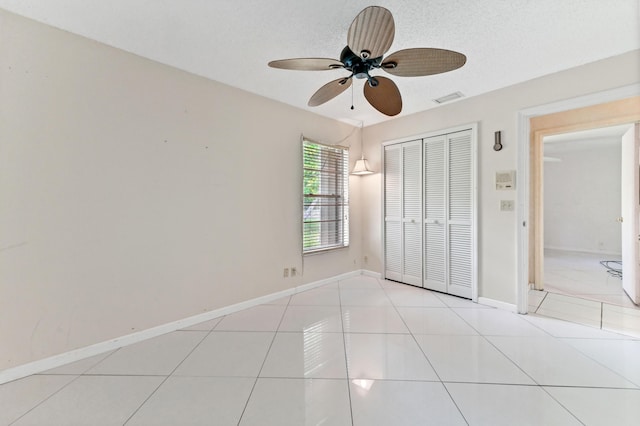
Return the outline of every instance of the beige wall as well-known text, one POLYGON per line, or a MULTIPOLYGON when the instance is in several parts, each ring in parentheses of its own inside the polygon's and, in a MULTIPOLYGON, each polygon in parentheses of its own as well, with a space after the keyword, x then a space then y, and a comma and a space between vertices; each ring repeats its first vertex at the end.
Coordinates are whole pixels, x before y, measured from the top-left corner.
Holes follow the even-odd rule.
MULTIPOLYGON (((283 278, 283 268, 295 266, 301 271, 301 134, 332 144, 353 132, 350 126, 173 69, 97 43, 0 11, 0 370, 293 287, 360 268, 359 180, 352 177, 351 248, 304 258, 304 277, 283 278)), ((359 143, 353 143, 352 159, 359 158, 359 143)), ((345 144, 359 141, 357 129, 345 144)))
MULTIPOLYGON (((517 112, 524 109, 640 82, 640 50, 554 74, 479 96, 466 99, 448 105, 364 128, 365 152, 374 168, 380 170, 381 143, 478 121, 479 201, 479 296, 516 305, 517 252, 516 212, 499 212, 499 200, 516 200, 516 191, 495 191, 494 175, 498 171, 517 169, 517 112), (498 152, 493 151, 494 131, 502 130, 502 141, 504 148, 498 152)), ((369 269, 380 271, 382 267, 381 234, 381 175, 366 177, 363 186, 363 211, 369 212, 363 216, 363 255, 369 258, 369 269)))
MULTIPOLYGON (((352 127, 143 59, 0 11, 0 370, 232 304, 361 268, 381 272, 381 174, 351 178, 351 248, 304 259, 304 277, 282 278, 283 267, 302 267, 300 228, 301 207, 300 134, 331 143, 350 135, 352 127)), ((492 189, 494 172, 516 168, 516 113, 520 109, 638 82, 640 55, 634 52, 364 129, 367 155, 375 169, 379 171, 381 142, 479 121, 479 200, 480 296, 515 304, 516 285, 516 215, 498 211, 499 199, 515 199, 515 193, 498 193, 492 189), (503 130, 504 150, 493 152, 493 131, 503 130)), ((357 130, 346 142, 353 144, 352 159, 359 158, 357 130)))

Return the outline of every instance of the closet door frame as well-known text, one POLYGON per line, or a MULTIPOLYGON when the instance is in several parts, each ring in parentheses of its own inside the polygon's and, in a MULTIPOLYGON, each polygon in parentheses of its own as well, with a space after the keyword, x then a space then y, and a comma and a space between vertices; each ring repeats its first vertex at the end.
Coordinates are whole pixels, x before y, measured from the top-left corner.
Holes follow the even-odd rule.
MULTIPOLYGON (((471 233, 472 243, 472 281, 471 285, 472 301, 477 303, 479 297, 478 292, 478 213, 479 209, 478 202, 478 123, 474 122, 468 124, 436 130, 407 137, 386 141, 381 144, 382 171, 384 168, 385 146, 404 143, 419 140, 423 140, 427 138, 437 136, 469 130, 471 131, 471 144, 472 166, 471 174, 472 182, 472 229, 471 233)), ((385 206, 385 178, 381 179, 381 210, 382 214, 381 227, 381 244, 383 278, 386 267, 385 250, 386 246, 385 235, 385 220, 384 216, 385 206)), ((424 242, 424 226, 423 231, 422 241, 424 242)), ((424 288, 424 281, 422 285, 424 288)))

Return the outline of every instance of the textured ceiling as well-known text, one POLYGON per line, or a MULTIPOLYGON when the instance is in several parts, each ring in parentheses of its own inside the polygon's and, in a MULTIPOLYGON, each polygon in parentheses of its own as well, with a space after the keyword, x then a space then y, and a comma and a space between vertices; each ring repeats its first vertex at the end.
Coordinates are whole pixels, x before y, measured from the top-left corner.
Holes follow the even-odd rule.
POLYGON ((358 0, 70 0, 0 0, 0 7, 13 12, 183 70, 326 116, 354 123, 362 121, 365 126, 389 119, 369 106, 362 95, 363 80, 355 80, 355 110, 351 110, 351 89, 321 107, 307 107, 307 100, 321 85, 349 73, 343 70, 315 72, 279 70, 266 67, 269 60, 302 57, 320 57, 337 58, 345 45, 348 28, 355 16, 365 7, 375 5, 386 7, 393 13, 396 27, 395 39, 389 53, 410 47, 436 47, 458 51, 467 55, 467 64, 462 68, 446 74, 424 77, 391 77, 398 85, 404 101, 402 116, 436 107, 433 99, 458 91, 469 97, 569 68, 640 48, 640 8, 638 0, 384 0, 374 2, 358 0))

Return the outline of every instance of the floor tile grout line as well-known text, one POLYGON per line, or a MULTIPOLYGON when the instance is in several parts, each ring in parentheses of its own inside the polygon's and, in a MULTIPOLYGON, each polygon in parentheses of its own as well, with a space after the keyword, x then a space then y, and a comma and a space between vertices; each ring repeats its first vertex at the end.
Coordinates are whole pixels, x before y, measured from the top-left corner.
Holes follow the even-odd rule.
MULTIPOLYGON (((583 321, 574 320, 574 321, 570 320, 566 318, 561 318, 556 316, 550 315, 547 311, 547 314, 539 313, 539 311, 542 307, 543 303, 551 292, 546 292, 546 293, 537 309, 533 312, 542 316, 572 323, 590 327, 598 329, 603 330, 602 325, 602 306, 600 309, 600 322, 599 327, 595 327, 591 324, 589 324, 583 321)), ((564 295, 563 296, 574 298, 576 296, 564 295)), ((551 294, 556 294, 555 292, 551 294)), ((603 302, 598 302, 601 304, 603 302)))
POLYGON ((410 335, 427 362, 440 382, 442 383, 442 379, 424 351, 418 342, 414 334, 410 329, 404 318, 400 313, 397 306, 392 303, 396 313, 400 318, 406 328, 409 332, 408 334, 410 335))
POLYGON ((79 374, 73 379, 64 385, 59 389, 55 391, 39 402, 33 406, 20 416, 9 423, 9 426, 13 425, 21 419, 27 415, 57 394, 74 382, 78 380, 83 374, 79 374))
POLYGON ((272 348, 280 328, 286 312, 291 302, 292 296, 290 296, 288 301, 283 310, 278 324, 273 332, 273 336, 263 359, 260 367, 255 378, 254 382, 238 419, 237 425, 239 426, 245 414, 250 401, 253 394, 257 385, 257 383, 261 376, 260 376, 270 352, 272 348))
MULTIPOLYGON (((640 390, 640 382, 637 383, 624 376, 601 362, 597 359, 584 352, 579 349, 574 347, 567 342, 564 341, 563 338, 556 338, 561 342, 577 352, 583 356, 594 362, 605 369, 618 376, 628 383, 630 383, 640 390)), ((611 339, 594 339, 597 340, 601 340, 605 343, 611 339)), ((573 339, 576 340, 581 340, 579 339, 573 339)))
POLYGON ((627 391, 636 392, 640 393, 640 387, 636 388, 621 387, 615 386, 597 386, 575 385, 566 385, 546 384, 542 384, 541 387, 549 388, 572 389, 581 389, 604 390, 620 390, 627 391))
MULTIPOLYGON (((545 389, 545 387, 577 388, 578 387, 588 388, 601 389, 600 387, 577 386, 565 385, 545 385, 540 383, 531 376, 517 363, 513 360, 506 354, 499 349, 496 345, 484 336, 481 336, 484 338, 502 354, 506 358, 510 361, 520 370, 528 377, 532 380, 534 384, 528 385, 519 385, 522 386, 529 386, 539 388, 553 399, 557 403, 563 408, 573 417, 579 422, 584 425, 573 412, 566 407, 545 389)), ((566 342, 563 342, 558 338, 554 336, 549 336, 557 341, 559 341, 569 346, 566 342)), ((632 383, 627 379, 619 375, 619 376, 630 383, 632 383)), ((613 371, 607 368, 607 370, 614 372, 613 371)), ((621 389, 627 389, 626 387, 621 389)), ((575 350, 580 353, 582 352, 575 350)))
MULTIPOLYGON (((200 340, 185 356, 160 383, 134 411, 127 419, 123 424, 123 426, 127 424, 139 411, 157 392, 167 381, 184 362, 202 343, 213 331, 214 326, 211 330, 203 332, 204 336, 200 340)), ((178 332, 179 330, 174 331, 178 332)))
MULTIPOLYGON (((579 338, 567 338, 554 336, 549 332, 541 328, 536 324, 529 323, 545 333, 555 341, 567 346, 614 374, 620 377, 624 380, 636 386, 640 389, 639 385, 606 366, 596 359, 591 357, 583 352, 564 341, 564 339, 583 340, 610 341, 608 340, 632 341, 628 339, 607 339, 591 338, 587 339, 579 338)), ((540 386, 547 386, 549 385, 540 384, 536 381, 523 370, 524 373, 540 386)), ((522 370, 519 365, 512 360, 504 353, 502 354, 506 357, 522 370)), ((498 347, 493 344, 489 339, 487 339, 496 349, 502 353, 498 347)), ((486 336, 501 337, 508 337, 510 336, 490 335, 486 336)), ((561 321, 566 321, 561 319, 555 319, 561 321)), ((581 324, 579 324, 585 326, 587 325, 581 324)))
MULTIPOLYGON (((613 370, 596 359, 591 357, 564 341, 563 338, 554 336, 543 330, 541 330, 549 334, 549 337, 581 355, 587 358, 611 373, 621 378, 625 381, 635 386, 640 390, 640 386, 639 385, 613 370)), ((553 386, 551 385, 542 384, 537 381, 525 371, 513 360, 488 339, 485 339, 494 347, 521 370, 526 375, 531 378, 531 380, 539 386, 553 386)), ((513 336, 486 335, 490 337, 515 337, 513 336)), ((588 339, 591 340, 600 340, 607 341, 612 339, 588 339)), ((577 387, 573 385, 563 385, 567 387, 577 387)), ((556 387, 561 385, 552 385, 556 387)), ((532 338, 536 336, 528 336, 532 338)), ((580 338, 576 338, 574 339, 580 340, 580 338)), ((630 389, 628 388, 620 388, 623 389, 630 389)))
MULTIPOLYGON (((525 321, 531 325, 547 335, 547 336, 558 339, 561 338, 552 334, 552 333, 539 326, 539 325, 526 320, 525 321)), ((554 320, 567 322, 573 324, 578 324, 583 326, 587 326, 587 325, 580 323, 576 323, 566 320, 558 318, 553 317, 549 317, 541 314, 537 314, 545 318, 551 318, 554 320)), ((596 328, 594 327, 590 327, 594 329, 596 328)), ((491 335, 486 335, 489 336, 493 336, 491 335)))
MULTIPOLYGON (((539 306, 534 313, 543 316, 590 327, 605 331, 611 332, 625 336, 633 337, 637 339, 639 337, 628 332, 625 333, 624 330, 617 329, 613 331, 608 329, 604 329, 604 309, 605 305, 619 307, 619 306, 610 304, 600 301, 596 301, 589 299, 585 299, 574 295, 566 294, 560 294, 551 292, 547 292, 539 306), (547 311, 545 314, 540 312, 543 303, 549 294, 562 296, 566 298, 584 300, 585 300, 599 304, 599 327, 576 318, 572 319, 552 315, 547 311)), ((624 306, 619 308, 627 309, 624 306)))
MULTIPOLYGON (((438 379, 438 381, 447 393, 452 402, 467 425, 469 425, 469 423, 457 402, 456 401, 445 384, 440 375, 423 349, 417 340, 414 334, 410 329, 404 318, 400 313, 397 306, 392 302, 392 306, 393 305, 397 314, 401 319, 408 330, 414 342, 417 346, 419 351, 420 351, 438 379)), ((451 309, 450 307, 447 308, 451 309)))
MULTIPOLYGON (((497 337, 510 337, 508 336, 500 335, 496 335, 486 334, 477 329, 471 324, 459 315, 457 311, 453 310, 456 315, 457 315, 478 333, 479 337, 480 336, 492 346, 503 356, 508 360, 526 376, 530 378, 534 384, 540 386, 540 384, 519 365, 516 361, 512 359, 493 343, 488 337, 492 336, 497 337)), ((544 332, 551 337, 556 338, 545 331, 541 330, 544 332)), ((538 329, 540 328, 534 325, 538 329)), ((530 323, 527 321, 528 325, 530 323)))
POLYGON ((483 339, 489 343, 493 347, 504 357, 509 361, 519 370, 534 383, 532 386, 541 386, 541 384, 533 377, 529 374, 514 360, 505 353, 489 339, 486 337, 512 337, 510 336, 499 336, 485 335, 481 335, 483 339))
MULTIPOLYGON (((99 361, 83 370, 83 372, 76 374, 67 374, 72 376, 76 376, 75 378, 67 383, 59 389, 49 395, 41 401, 33 406, 23 414, 19 417, 12 421, 10 424, 11 425, 18 421, 29 413, 61 391, 76 381, 81 377, 86 376, 88 371, 92 369, 110 357, 117 352, 123 348, 117 348, 103 358, 99 361)), ((48 375, 40 373, 31 376, 42 375, 48 375)), ((66 374, 62 376, 67 376, 66 374)))
POLYGON ((549 293, 550 292, 545 292, 545 293, 542 299, 538 305, 534 313, 537 313, 540 308, 541 308, 549 293))
MULTIPOLYGON (((342 331, 342 335, 344 355, 346 374, 346 382, 348 399, 350 415, 351 425, 354 426, 353 406, 353 402, 351 394, 351 390, 349 368, 349 364, 347 352, 347 348, 346 335, 344 327, 344 314, 342 302, 341 294, 342 293, 338 292, 338 296, 340 303, 340 320, 342 331)), ((340 281, 338 281, 339 286, 340 281)))
MULTIPOLYGON (((591 324, 583 323, 585 322, 580 322, 563 318, 556 317, 548 314, 540 313, 535 312, 535 314, 545 318, 554 319, 552 320, 560 321, 571 324, 574 324, 582 326, 587 327, 594 330, 601 330, 607 332, 611 331, 604 330, 591 324)), ((555 337, 551 333, 547 332, 550 336, 555 337)), ((627 336, 619 333, 614 333, 623 336, 627 336)), ((624 340, 622 339, 613 339, 616 340, 624 340)), ((546 330, 540 329, 544 331, 546 330)), ((531 324, 534 325, 536 324, 531 324)), ((628 336, 631 337, 633 336, 628 336)))
POLYGON ((540 389, 550 397, 560 406, 565 410, 581 424, 584 426, 587 426, 578 418, 579 417, 575 414, 567 407, 560 401, 553 396, 544 386, 540 386, 540 389))

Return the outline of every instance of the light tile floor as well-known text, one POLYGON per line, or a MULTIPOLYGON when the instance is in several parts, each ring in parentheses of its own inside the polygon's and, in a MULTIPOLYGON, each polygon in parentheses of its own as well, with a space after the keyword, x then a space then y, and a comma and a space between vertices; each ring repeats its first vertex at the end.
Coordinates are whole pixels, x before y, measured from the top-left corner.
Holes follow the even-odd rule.
POLYGON ((316 425, 581 425, 637 425, 640 400, 640 339, 535 314, 519 315, 474 304, 469 301, 363 275, 266 304, 0 386, 0 425, 316 425))
POLYGON ((636 307, 623 290, 621 279, 608 273, 606 268, 599 261, 620 261, 621 257, 617 256, 545 249, 544 266, 544 274, 545 290, 553 293, 569 295, 619 306, 632 308, 636 307))
POLYGON ((640 338, 640 307, 633 304, 622 289, 621 280, 608 274, 605 268, 600 264, 600 260, 616 260, 616 257, 552 250, 545 250, 545 291, 530 290, 529 295, 529 312, 586 325, 640 338))

